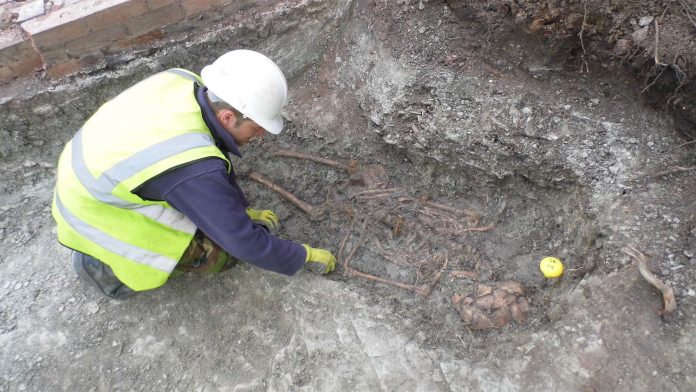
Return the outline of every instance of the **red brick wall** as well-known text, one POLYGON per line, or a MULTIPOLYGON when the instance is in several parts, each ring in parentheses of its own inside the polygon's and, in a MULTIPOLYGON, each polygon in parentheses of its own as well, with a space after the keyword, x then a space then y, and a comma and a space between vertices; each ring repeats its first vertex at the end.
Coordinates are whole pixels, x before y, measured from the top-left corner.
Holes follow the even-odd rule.
POLYGON ((68 75, 97 64, 107 55, 119 52, 135 46, 142 46, 167 36, 167 27, 193 19, 205 12, 219 12, 229 15, 243 7, 274 3, 266 0, 80 0, 68 3, 63 8, 51 11, 22 22, 19 27, 0 33, 0 85, 9 82, 16 78, 42 70, 50 77, 58 77, 68 75))

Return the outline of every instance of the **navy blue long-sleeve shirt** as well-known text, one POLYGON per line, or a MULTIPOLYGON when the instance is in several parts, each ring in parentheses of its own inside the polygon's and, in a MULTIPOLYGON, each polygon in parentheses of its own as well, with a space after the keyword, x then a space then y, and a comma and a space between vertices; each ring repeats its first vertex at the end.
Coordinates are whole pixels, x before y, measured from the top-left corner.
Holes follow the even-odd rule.
MULTIPOLYGON (((210 158, 191 163, 168 171, 145 183, 136 191, 137 195, 145 199, 166 201, 174 208, 185 215, 207 236, 232 256, 261 268, 291 276, 303 267, 306 257, 306 252, 303 246, 294 242, 280 239, 272 235, 263 227, 254 223, 245 212, 249 204, 242 190, 236 182, 234 171, 227 173, 225 162, 218 158, 210 158)), ((241 153, 233 138, 218 121, 205 96, 206 87, 196 86, 194 92, 201 109, 202 117, 214 137, 217 147, 240 157, 241 153)))

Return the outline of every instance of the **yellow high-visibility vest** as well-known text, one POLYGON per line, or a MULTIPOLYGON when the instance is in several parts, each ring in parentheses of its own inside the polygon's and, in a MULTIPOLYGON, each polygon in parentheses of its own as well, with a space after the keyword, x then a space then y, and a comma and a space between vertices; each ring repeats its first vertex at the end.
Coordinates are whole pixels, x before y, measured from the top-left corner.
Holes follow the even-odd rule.
POLYGON ((210 157, 222 158, 230 171, 231 164, 223 152, 216 147, 211 133, 203 119, 200 107, 194 95, 194 82, 203 83, 197 75, 182 69, 172 69, 152 76, 136 84, 106 103, 90 118, 65 147, 59 160, 52 212, 57 225, 59 241, 65 246, 90 255, 109 265, 120 280, 134 291, 141 291, 156 288, 165 283, 192 239, 197 228, 193 222, 165 202, 144 200, 133 192, 149 180, 169 170, 188 163, 210 157))

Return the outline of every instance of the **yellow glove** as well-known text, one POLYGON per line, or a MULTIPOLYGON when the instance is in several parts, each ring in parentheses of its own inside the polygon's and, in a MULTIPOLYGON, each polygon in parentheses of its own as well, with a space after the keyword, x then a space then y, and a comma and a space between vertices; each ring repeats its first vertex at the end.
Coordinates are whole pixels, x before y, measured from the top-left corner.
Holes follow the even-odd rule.
POLYGON ((305 264, 305 268, 317 274, 325 274, 329 273, 335 269, 336 259, 332 253, 329 250, 309 247, 308 245, 304 244, 307 255, 305 264))
POLYGON ((253 222, 263 225, 271 230, 275 230, 280 227, 279 220, 275 213, 270 210, 256 210, 251 208, 247 208, 246 212, 253 222))

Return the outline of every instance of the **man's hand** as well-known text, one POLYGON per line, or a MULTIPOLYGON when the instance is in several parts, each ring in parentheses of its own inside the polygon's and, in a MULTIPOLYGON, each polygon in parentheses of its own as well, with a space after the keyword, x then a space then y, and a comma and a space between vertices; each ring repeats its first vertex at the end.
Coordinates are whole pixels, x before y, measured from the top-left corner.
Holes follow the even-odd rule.
POLYGON ((280 227, 279 220, 275 213, 270 210, 256 210, 251 208, 247 208, 246 212, 254 223, 260 224, 265 226, 271 230, 276 230, 280 227))
POLYGON ((317 274, 325 274, 329 273, 335 269, 336 259, 334 256, 329 250, 316 248, 312 248, 307 245, 303 245, 307 251, 307 256, 305 264, 305 268, 317 274))

